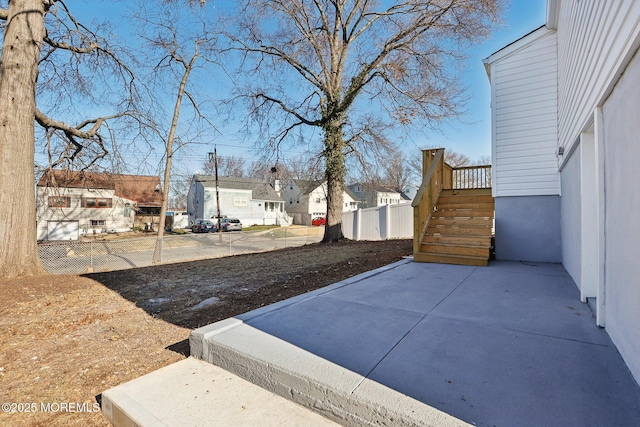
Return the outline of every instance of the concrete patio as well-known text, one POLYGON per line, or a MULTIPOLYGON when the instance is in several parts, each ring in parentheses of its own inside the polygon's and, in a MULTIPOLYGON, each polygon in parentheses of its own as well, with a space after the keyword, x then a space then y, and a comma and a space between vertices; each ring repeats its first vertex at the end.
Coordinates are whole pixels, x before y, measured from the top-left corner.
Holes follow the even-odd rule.
MULTIPOLYGON (((416 263, 407 260, 192 332, 191 355, 206 360, 272 392, 307 407, 342 425, 389 425, 566 426, 636 426, 640 424, 640 389, 605 331, 596 326, 589 306, 580 302, 577 287, 561 265, 493 261, 488 268, 416 263)), ((211 425, 226 425, 225 420, 210 414, 211 425)), ((104 395, 117 406, 117 395, 104 395)))

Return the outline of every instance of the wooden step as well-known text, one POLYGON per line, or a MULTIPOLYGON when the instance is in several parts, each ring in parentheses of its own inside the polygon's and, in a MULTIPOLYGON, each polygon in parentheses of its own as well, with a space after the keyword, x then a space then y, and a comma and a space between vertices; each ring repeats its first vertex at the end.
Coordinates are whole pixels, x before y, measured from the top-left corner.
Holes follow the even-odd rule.
POLYGON ((431 243, 429 244, 421 244, 419 251, 424 253, 435 254, 455 255, 468 256, 489 257, 489 252, 490 248, 489 245, 481 246, 470 245, 450 244, 431 243))
POLYGON ((484 203, 468 203, 464 202, 454 203, 442 203, 438 202, 436 206, 436 210, 453 210, 457 209, 478 210, 494 210, 494 204, 484 203))
POLYGON ((477 266, 488 266, 488 257, 459 256, 438 254, 431 254, 420 252, 414 254, 414 261, 421 262, 464 265, 477 266))
POLYGON ((431 226, 462 227, 466 227, 493 228, 493 218, 485 218, 463 217, 457 217, 436 217, 431 220, 429 224, 431 226))
POLYGON ((448 189, 450 190, 441 190, 441 197, 454 196, 477 196, 481 195, 488 196, 492 196, 492 189, 460 189, 454 190, 448 189))
POLYGON ((492 236, 492 227, 446 227, 442 226, 440 227, 436 227, 430 226, 428 229, 426 234, 444 234, 449 235, 472 236, 492 236))
POLYGON ((489 247, 491 244, 491 236, 458 235, 444 234, 447 230, 442 230, 442 234, 427 234, 422 241, 423 244, 429 244, 433 243, 462 245, 466 244, 474 246, 478 246, 489 247))
POLYGON ((450 217, 473 218, 489 218, 493 219, 494 215, 494 211, 489 209, 485 210, 473 210, 469 209, 467 210, 439 210, 433 212, 432 217, 450 217))
POLYGON ((490 189, 474 189, 472 190, 444 190, 440 195, 425 235, 414 258, 416 261, 467 265, 486 266, 490 255, 492 230, 494 225, 495 205, 490 189))
POLYGON ((444 196, 441 195, 438 200, 438 204, 442 203, 443 204, 473 203, 486 203, 494 205, 494 201, 493 197, 489 195, 487 196, 482 195, 478 196, 462 196, 458 195, 444 196))

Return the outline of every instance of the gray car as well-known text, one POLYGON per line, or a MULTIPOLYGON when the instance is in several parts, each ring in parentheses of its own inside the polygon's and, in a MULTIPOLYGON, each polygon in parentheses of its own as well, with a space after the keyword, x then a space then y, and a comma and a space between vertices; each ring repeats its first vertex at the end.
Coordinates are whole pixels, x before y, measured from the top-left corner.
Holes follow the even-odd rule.
POLYGON ((220 227, 222 231, 242 231, 242 225, 239 219, 231 218, 223 218, 220 223, 220 227))
POLYGON ((217 225, 212 220, 204 219, 197 219, 191 228, 193 233, 204 233, 213 232, 217 231, 217 225))

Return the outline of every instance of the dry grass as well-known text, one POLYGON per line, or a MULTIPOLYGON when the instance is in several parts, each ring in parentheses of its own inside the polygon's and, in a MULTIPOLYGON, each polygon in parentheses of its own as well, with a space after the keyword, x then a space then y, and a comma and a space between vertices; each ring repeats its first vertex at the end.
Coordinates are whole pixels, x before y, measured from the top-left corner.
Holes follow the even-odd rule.
POLYGON ((398 260, 411 252, 411 241, 388 241, 384 242, 348 242, 332 245, 317 244, 271 252, 97 274, 90 277, 55 275, 17 279, 0 280, 3 294, 0 306, 0 403, 15 403, 22 412, 0 412, 0 426, 107 426, 107 422, 100 412, 92 412, 101 392, 182 359, 185 355, 169 349, 185 350, 184 341, 193 327, 237 314, 336 282, 345 278, 398 260), (46 413, 41 405, 52 404, 54 409, 68 403, 85 405, 82 412, 59 411, 46 413), (197 310, 190 309, 195 304, 213 295, 220 299, 220 303, 197 310), (147 304, 153 299, 167 302, 159 305, 147 304), (215 286, 214 279, 223 286, 215 286))

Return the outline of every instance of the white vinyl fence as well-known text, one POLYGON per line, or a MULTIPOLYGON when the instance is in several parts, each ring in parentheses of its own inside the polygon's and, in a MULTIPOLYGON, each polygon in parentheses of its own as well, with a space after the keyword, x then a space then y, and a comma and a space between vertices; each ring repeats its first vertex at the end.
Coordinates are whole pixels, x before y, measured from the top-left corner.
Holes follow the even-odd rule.
POLYGON ((372 241, 390 239, 400 239, 413 238, 413 209, 410 203, 401 203, 403 204, 388 205, 363 209, 343 213, 343 217, 342 230, 345 238, 356 240, 368 240, 372 241))

